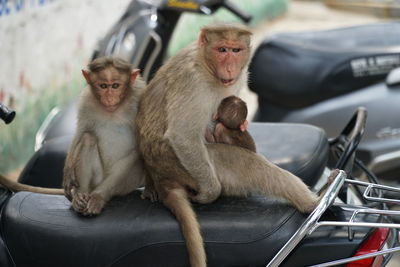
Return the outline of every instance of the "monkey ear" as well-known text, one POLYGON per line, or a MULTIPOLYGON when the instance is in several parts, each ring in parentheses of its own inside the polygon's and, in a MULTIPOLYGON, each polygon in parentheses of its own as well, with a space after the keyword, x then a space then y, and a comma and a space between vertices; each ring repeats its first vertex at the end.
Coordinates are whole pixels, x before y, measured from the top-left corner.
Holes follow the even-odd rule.
POLYGON ((207 43, 207 39, 205 30, 201 30, 198 42, 198 46, 200 47, 204 47, 207 43))
POLYGON ((134 83, 137 77, 140 72, 140 69, 134 69, 131 74, 130 77, 130 83, 134 83))
POLYGON ((91 82, 90 78, 90 74, 89 71, 85 70, 82 69, 82 73, 84 77, 88 84, 92 83, 91 82))
POLYGON ((248 126, 248 122, 246 119, 240 126, 240 131, 244 132, 245 131, 247 130, 248 126))

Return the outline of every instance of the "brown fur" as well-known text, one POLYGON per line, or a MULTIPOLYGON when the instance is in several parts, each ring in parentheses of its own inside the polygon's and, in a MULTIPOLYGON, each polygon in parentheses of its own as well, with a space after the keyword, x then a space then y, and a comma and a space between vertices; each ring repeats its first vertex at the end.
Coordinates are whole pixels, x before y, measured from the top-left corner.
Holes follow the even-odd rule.
POLYGON ((134 119, 137 112, 138 103, 146 85, 138 76, 138 70, 132 70, 131 65, 119 58, 98 58, 89 65, 89 71, 82 71, 89 85, 82 94, 78 114, 78 127, 68 153, 64 168, 64 176, 63 185, 66 195, 72 202, 72 209, 84 215, 95 215, 100 213, 106 203, 114 196, 127 194, 144 184, 144 174, 142 166, 142 160, 138 154, 136 146, 136 128, 134 119))
POLYGON ((245 128, 247 127, 247 123, 246 118, 248 113, 246 103, 238 97, 234 96, 229 96, 231 97, 224 98, 219 105, 217 114, 215 118, 217 122, 214 132, 210 134, 212 134, 213 138, 207 138, 209 135, 208 133, 206 136, 207 141, 213 143, 222 143, 239 146, 250 150, 256 153, 256 148, 255 143, 253 139, 249 133, 245 128))
POLYGON ((47 188, 32 186, 24 184, 19 183, 8 178, 2 175, 0 175, 0 184, 4 186, 14 192, 25 191, 37 193, 48 194, 57 195, 61 195, 65 194, 63 189, 47 188))
POLYGON ((221 195, 246 195, 252 192, 259 191, 267 195, 274 195, 285 198, 302 212, 308 212, 317 204, 317 198, 299 178, 269 162, 262 156, 240 147, 223 144, 206 144, 204 134, 222 99, 228 96, 237 94, 240 88, 245 87, 247 82, 247 68, 250 52, 250 32, 241 26, 220 24, 206 27, 202 29, 198 43, 189 46, 171 58, 158 72, 148 86, 140 102, 137 120, 139 148, 144 160, 146 169, 155 188, 147 188, 148 191, 156 190, 164 204, 177 216, 186 243, 192 267, 206 266, 206 257, 198 224, 193 223, 194 215, 187 198, 200 203, 210 203, 221 195), (185 194, 186 189, 197 194, 185 194), (240 53, 233 49, 241 47, 240 53))

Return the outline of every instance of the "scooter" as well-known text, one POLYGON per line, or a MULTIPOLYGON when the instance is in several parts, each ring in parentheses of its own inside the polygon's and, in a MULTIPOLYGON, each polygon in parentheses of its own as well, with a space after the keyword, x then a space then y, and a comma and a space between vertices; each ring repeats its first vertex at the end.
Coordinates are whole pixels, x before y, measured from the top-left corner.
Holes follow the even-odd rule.
MULTIPOLYGON (((355 152, 364 130, 365 112, 361 110, 355 115, 337 138, 329 140, 321 129, 305 124, 288 124, 254 123, 250 125, 250 131, 255 140, 259 151, 275 163, 299 176, 312 188, 317 191, 323 187, 331 169, 338 168, 344 170, 339 172, 316 210, 307 217, 280 201, 257 196, 246 198, 223 198, 210 205, 195 205, 205 241, 210 266, 262 266, 269 262, 270 266, 304 266, 341 259, 341 264, 356 260, 346 258, 365 253, 372 248, 377 254, 395 251, 381 251, 382 247, 395 249, 398 224, 392 224, 390 217, 397 214, 387 210, 385 202, 396 201, 382 199, 382 189, 388 189, 397 192, 395 188, 380 188, 371 172, 366 169, 368 183, 350 179, 354 163, 363 167, 362 163, 355 160, 355 152), (370 200, 378 200, 378 205, 369 205, 370 200), (382 227, 392 229, 382 231, 382 227)), ((4 262, 5 267, 14 263, 18 266, 91 266, 95 265, 130 266, 188 266, 186 250, 176 221, 162 205, 140 200, 140 191, 127 197, 113 200, 101 216, 94 218, 81 218, 69 209, 69 202, 63 197, 41 195, 22 192, 12 195, 7 190, 1 218, 4 262)), ((164 58, 166 45, 181 13, 186 11, 210 14, 217 9, 224 6, 243 18, 247 17, 227 1, 185 1, 193 5, 175 5, 181 1, 171 0, 156 5, 149 1, 132 1, 126 12, 101 43, 94 57, 105 55, 117 55, 129 60, 136 67, 140 68, 145 79, 150 79, 164 58)), ((61 187, 62 168, 68 146, 72 138, 76 113, 75 103, 66 109, 47 119, 37 136, 37 151, 24 169, 19 180, 28 184, 47 187, 61 187)), ((372 260, 364 265, 378 264, 381 260, 383 266, 390 259, 390 255, 384 257, 374 253, 372 260)))
MULTIPOLYGON (((277 164, 299 176, 315 191, 323 191, 328 175, 332 179, 318 206, 309 216, 301 214, 292 207, 279 200, 256 195, 245 198, 221 198, 212 204, 204 205, 194 204, 204 238, 209 266, 311 266, 329 266, 348 263, 348 266, 385 266, 393 252, 400 250, 397 244, 399 224, 392 223, 391 216, 399 216, 400 212, 387 210, 387 203, 400 204, 399 200, 382 198, 383 191, 388 190, 400 193, 400 189, 379 185, 372 173, 365 169, 369 182, 361 181, 352 177, 351 172, 354 164, 364 167, 355 157, 355 152, 365 129, 366 109, 360 108, 337 138, 328 140, 324 131, 311 125, 282 123, 278 124, 264 123, 252 123, 249 130, 255 141, 259 152, 277 164), (330 173, 329 168, 338 170, 330 173)), ((93 218, 81 217, 71 210, 69 201, 63 196, 46 195, 26 192, 12 193, 5 188, 0 188, 1 223, 0 266, 184 266, 189 264, 184 242, 177 221, 161 204, 140 199, 140 191, 136 191, 128 196, 111 200, 101 215, 93 218)), ((53 163, 57 155, 66 156, 65 136, 45 143, 25 168, 23 175, 32 180, 40 176, 36 181, 40 186, 40 180, 57 179, 60 177, 48 177, 48 170, 58 168, 53 163)), ((0 118, 8 119, 11 111, 1 106, 0 118)))
MULTIPOLYGON (((400 69, 396 69, 400 64, 400 23, 394 22, 352 27, 327 31, 277 34, 267 38, 257 49, 250 64, 249 88, 258 95, 258 110, 253 120, 268 122, 296 122, 312 124, 323 128, 330 137, 337 136, 345 121, 359 105, 366 107, 370 114, 365 137, 358 150, 358 156, 376 174, 387 181, 397 181, 400 170, 400 123, 397 116, 400 112, 400 69)), ((229 1, 222 0, 176 1, 150 1, 139 0, 131 2, 122 16, 99 43, 93 58, 108 55, 114 55, 124 58, 140 69, 145 80, 150 80, 165 58, 168 44, 181 15, 185 12, 192 12, 209 15, 221 8, 227 9, 245 22, 250 21, 251 17, 236 7, 229 1)), ((50 113, 37 134, 35 149, 39 150, 43 143, 53 138, 74 133, 76 123, 76 101, 62 110, 56 108, 50 113)))
POLYGON ((400 42, 400 22, 390 22, 350 27, 331 30, 291 33, 280 33, 266 37, 255 52, 249 69, 251 74, 249 88, 258 95, 258 108, 254 121, 309 123, 323 128, 330 137, 338 134, 337 130, 343 127, 343 118, 350 116, 356 107, 363 106, 369 110, 369 120, 366 127, 366 135, 359 147, 358 155, 379 178, 398 182, 398 174, 400 170, 400 121, 397 115, 400 111, 400 42))

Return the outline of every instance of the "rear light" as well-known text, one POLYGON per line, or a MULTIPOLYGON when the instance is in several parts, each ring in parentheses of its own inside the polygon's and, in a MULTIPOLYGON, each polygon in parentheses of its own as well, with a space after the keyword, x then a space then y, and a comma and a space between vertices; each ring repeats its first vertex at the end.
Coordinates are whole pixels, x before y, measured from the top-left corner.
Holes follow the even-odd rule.
MULTIPOLYGON (((359 256, 364 255, 370 253, 378 252, 383 246, 388 237, 389 233, 389 228, 377 228, 367 240, 365 240, 354 256, 359 256)), ((347 264, 346 267, 380 267, 383 260, 383 255, 372 258, 369 258, 360 260, 353 262, 347 264)))

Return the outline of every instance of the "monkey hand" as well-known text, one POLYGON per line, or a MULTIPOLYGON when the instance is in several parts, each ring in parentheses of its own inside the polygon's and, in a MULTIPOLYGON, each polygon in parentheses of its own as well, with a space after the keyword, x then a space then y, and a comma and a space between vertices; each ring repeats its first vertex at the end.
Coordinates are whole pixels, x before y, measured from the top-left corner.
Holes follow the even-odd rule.
POLYGON ((197 193, 198 194, 189 194, 190 199, 194 202, 200 203, 202 204, 206 204, 210 203, 214 201, 220 196, 221 192, 221 183, 220 185, 219 181, 216 181, 215 185, 207 185, 205 188, 209 189, 201 191, 200 189, 197 193))
POLYGON ((157 202, 158 200, 158 195, 157 191, 153 188, 148 186, 147 185, 141 195, 141 198, 144 199, 148 199, 152 202, 157 202))
POLYGON ((89 195, 86 193, 75 192, 73 195, 72 202, 72 208, 78 213, 83 214, 86 209, 89 198, 89 195))
POLYGON ((105 205, 106 201, 105 200, 100 194, 96 193, 92 193, 89 197, 86 208, 83 213, 83 215, 88 216, 92 216, 100 214, 102 210, 105 205))
POLYGON ((80 188, 78 182, 74 179, 65 179, 64 177, 63 183, 64 193, 66 197, 69 201, 71 201, 73 200, 76 189, 80 188))
POLYGON ((240 126, 240 131, 243 132, 247 130, 248 128, 248 122, 246 119, 240 126))
POLYGON ((214 136, 211 130, 211 129, 208 128, 206 129, 205 138, 208 143, 215 143, 216 141, 214 136))

